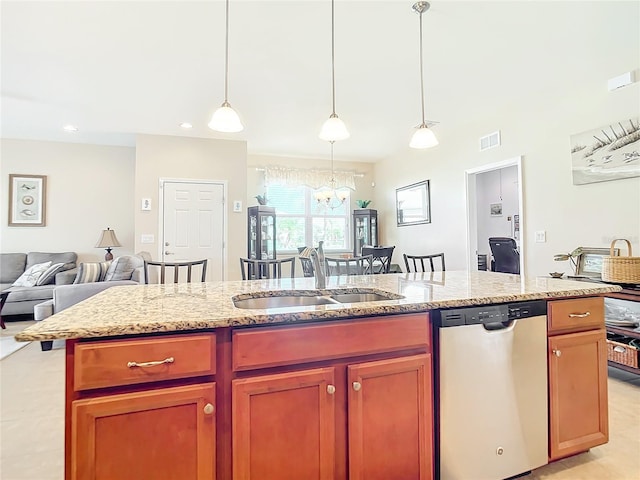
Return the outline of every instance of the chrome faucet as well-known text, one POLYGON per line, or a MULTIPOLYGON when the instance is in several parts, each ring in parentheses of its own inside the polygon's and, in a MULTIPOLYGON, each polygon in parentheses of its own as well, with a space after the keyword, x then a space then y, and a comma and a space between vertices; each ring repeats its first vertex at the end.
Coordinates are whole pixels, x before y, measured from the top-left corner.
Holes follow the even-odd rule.
POLYGON ((307 247, 298 255, 302 258, 307 258, 312 260, 314 269, 315 285, 316 289, 326 289, 326 274, 325 259, 323 247, 323 241, 319 241, 319 245, 317 249, 311 247, 307 247))

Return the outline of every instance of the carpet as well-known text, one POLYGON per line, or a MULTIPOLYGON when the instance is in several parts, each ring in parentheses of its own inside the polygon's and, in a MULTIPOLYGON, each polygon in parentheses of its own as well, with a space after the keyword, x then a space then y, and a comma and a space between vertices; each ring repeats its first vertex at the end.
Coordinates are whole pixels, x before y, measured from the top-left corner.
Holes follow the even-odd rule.
POLYGON ((0 360, 4 359, 13 353, 26 346, 31 342, 16 342, 13 336, 7 336, 5 337, 0 337, 0 360))

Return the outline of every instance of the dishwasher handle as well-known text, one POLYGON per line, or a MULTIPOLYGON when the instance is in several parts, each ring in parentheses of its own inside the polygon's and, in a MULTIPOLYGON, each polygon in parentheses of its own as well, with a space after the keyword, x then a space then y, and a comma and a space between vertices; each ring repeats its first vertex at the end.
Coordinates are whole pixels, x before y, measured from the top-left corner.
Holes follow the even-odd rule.
POLYGON ((482 324, 485 330, 491 331, 502 330, 510 328, 514 323, 516 321, 512 320, 506 320, 508 321, 496 322, 492 322, 484 323, 482 324))

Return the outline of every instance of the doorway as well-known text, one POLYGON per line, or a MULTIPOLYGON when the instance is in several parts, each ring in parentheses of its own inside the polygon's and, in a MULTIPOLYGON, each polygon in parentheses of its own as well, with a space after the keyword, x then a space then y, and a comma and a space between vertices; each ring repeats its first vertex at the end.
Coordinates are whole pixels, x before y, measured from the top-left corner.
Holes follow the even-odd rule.
POLYGON ((226 252, 225 248, 226 228, 226 213, 225 204, 226 182, 220 181, 185 180, 170 180, 160 179, 161 216, 160 235, 161 240, 159 258, 167 262, 190 261, 208 258, 207 281, 221 281, 225 279, 226 252))
POLYGON ((512 158, 472 169, 466 170, 467 222, 467 270, 478 270, 483 258, 486 258, 486 269, 490 270, 491 253, 488 240, 489 237, 507 237, 515 239, 520 255, 520 274, 524 274, 524 236, 522 164, 522 156, 512 158))

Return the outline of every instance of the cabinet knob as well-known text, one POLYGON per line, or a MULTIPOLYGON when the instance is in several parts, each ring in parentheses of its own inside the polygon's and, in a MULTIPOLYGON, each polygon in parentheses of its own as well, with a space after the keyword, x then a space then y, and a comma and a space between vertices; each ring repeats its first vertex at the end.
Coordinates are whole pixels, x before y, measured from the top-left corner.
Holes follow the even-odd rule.
POLYGON ((173 255, 174 253, 169 251, 165 251, 164 254, 167 255, 173 255))
POLYGON ((552 350, 553 354, 558 357, 560 357, 562 353, 560 350, 554 350, 556 349, 552 350))
POLYGON ((362 386, 360 382, 353 382, 353 389, 356 391, 360 391, 362 387, 362 386))
POLYGON ((328 385, 327 386, 327 393, 331 395, 333 395, 335 393, 336 389, 334 385, 330 384, 328 385))
POLYGON ((211 403, 207 403, 204 407, 203 411, 204 411, 205 414, 209 415, 213 413, 215 409, 214 410, 214 406, 211 403))

